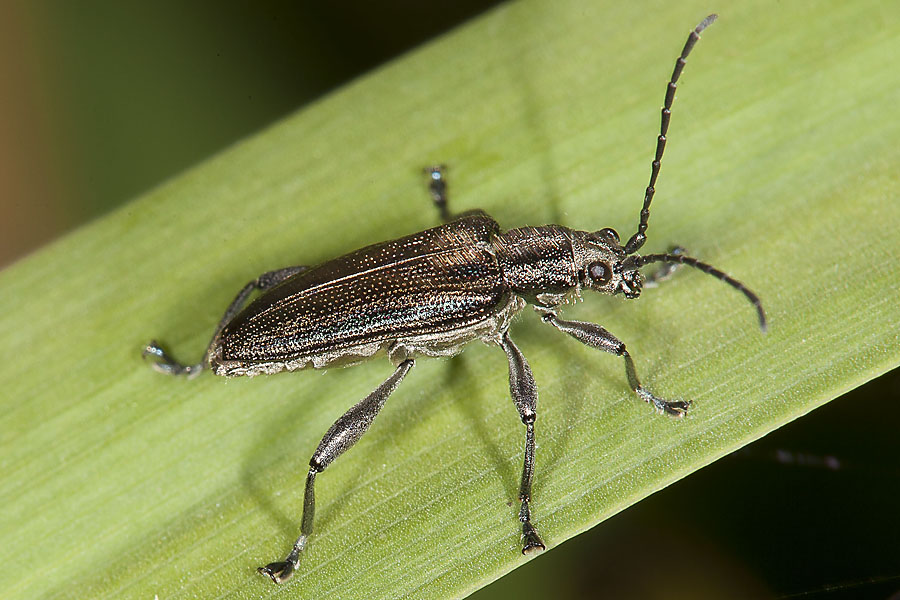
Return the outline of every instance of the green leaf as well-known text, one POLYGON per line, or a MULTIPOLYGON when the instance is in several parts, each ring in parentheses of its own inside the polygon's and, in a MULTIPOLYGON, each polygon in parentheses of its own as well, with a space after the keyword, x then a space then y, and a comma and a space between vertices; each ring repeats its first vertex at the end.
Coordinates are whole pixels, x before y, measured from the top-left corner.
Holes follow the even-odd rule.
MULTIPOLYGON (((700 5, 530 2, 508 4, 340 91, 0 273, 0 361, 3 385, 0 449, 0 586, 6 598, 256 597, 459 598, 521 564, 516 494, 525 435, 508 395, 505 357, 498 349, 476 344, 454 360, 421 360, 363 440, 319 477, 316 534, 294 580, 278 589, 254 569, 283 555, 298 532, 306 463, 327 426, 392 372, 384 359, 349 369, 227 381, 207 375, 191 381, 160 376, 140 361, 142 344, 157 336, 185 360, 198 359, 221 313, 240 285, 264 271, 292 264, 314 264, 366 244, 406 234, 436 223, 419 169, 432 162, 448 163, 453 209, 484 208, 507 227, 552 222, 587 229, 615 226, 625 238, 636 225, 666 79, 690 27, 706 15, 700 5)), ((529 310, 514 326, 512 335, 531 363, 540 389, 534 522, 551 548, 659 489, 900 363, 900 207, 900 121, 894 118, 900 101, 900 9, 891 2, 824 3, 727 2, 690 59, 677 99, 645 251, 662 251, 673 241, 743 281, 761 295, 771 320, 769 335, 759 334, 752 309, 740 295, 709 276, 686 270, 636 302, 594 296, 565 314, 601 323, 625 341, 647 386, 664 397, 693 399, 691 415, 680 422, 656 415, 629 391, 620 359, 594 352, 542 325, 529 310)))

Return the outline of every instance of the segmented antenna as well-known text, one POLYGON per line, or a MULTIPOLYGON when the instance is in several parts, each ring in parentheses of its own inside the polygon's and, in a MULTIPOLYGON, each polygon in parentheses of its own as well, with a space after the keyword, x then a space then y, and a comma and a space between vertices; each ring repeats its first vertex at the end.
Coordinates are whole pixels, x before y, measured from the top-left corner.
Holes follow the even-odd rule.
POLYGON ((691 257, 680 254, 649 254, 641 256, 632 256, 627 259, 629 266, 640 267, 650 263, 659 262, 684 264, 694 267, 723 281, 744 294, 756 309, 759 321, 759 326, 764 334, 767 330, 767 319, 759 297, 742 283, 716 268, 708 264, 691 257))
POLYGON ((672 75, 668 83, 664 103, 661 112, 661 122, 660 133, 658 137, 655 157, 651 165, 651 174, 649 183, 646 189, 637 232, 630 238, 625 247, 626 255, 634 254, 643 246, 646 240, 645 233, 648 227, 649 210, 655 191, 655 186, 666 142, 666 136, 671 115, 671 110, 677 86, 677 82, 684 68, 688 56, 697 42, 700 38, 700 33, 717 19, 717 14, 711 14, 692 30, 679 57, 676 61, 672 75))

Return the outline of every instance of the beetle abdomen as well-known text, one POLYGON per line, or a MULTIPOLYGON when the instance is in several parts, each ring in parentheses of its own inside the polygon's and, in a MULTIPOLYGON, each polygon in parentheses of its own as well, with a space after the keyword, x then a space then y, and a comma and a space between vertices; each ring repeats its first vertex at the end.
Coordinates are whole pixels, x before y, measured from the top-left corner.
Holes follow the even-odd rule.
MULTIPOLYGON (((509 296, 499 265, 491 250, 490 241, 498 230, 496 223, 487 216, 473 216, 403 238, 371 246, 322 264, 289 279, 261 295, 223 329, 216 344, 215 361, 234 364, 285 363, 308 357, 313 367, 326 363, 316 357, 340 355, 341 351, 363 345, 372 350, 393 340, 437 332, 464 329, 489 318, 504 305, 509 296)), ((228 373, 239 374, 246 369, 228 369, 228 373)))

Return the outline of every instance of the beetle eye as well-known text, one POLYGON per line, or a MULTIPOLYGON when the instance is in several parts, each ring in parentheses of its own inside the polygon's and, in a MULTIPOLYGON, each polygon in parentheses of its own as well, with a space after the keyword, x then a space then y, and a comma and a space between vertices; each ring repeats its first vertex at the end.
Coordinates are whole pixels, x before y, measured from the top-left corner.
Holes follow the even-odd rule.
POLYGON ((605 285, 610 281, 611 275, 611 270, 607 264, 602 262, 595 262, 589 265, 589 274, 591 279, 596 283, 600 285, 605 285))
POLYGON ((620 240, 618 233, 612 228, 604 228, 597 233, 601 236, 613 239, 618 243, 620 240))

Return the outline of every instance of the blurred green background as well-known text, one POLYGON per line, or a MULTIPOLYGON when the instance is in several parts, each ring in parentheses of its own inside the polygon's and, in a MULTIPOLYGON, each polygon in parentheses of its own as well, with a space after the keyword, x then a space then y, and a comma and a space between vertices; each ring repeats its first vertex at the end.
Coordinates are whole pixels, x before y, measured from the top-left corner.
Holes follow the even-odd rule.
MULTIPOLYGON (((0 9, 0 268, 84 222, 107 211, 350 80, 500 3, 469 0, 322 3, 278 1, 259 3, 24 2, 6 0, 0 9)), ((594 598, 889 598, 900 590, 900 524, 897 517, 900 439, 895 415, 900 393, 900 374, 895 370, 642 502, 475 594, 478 599, 517 597, 594 598)))
POLYGON ((221 2, 51 1, 3 0, 0 6, 0 202, 0 267, 81 223, 102 214, 333 89, 499 3, 485 0, 396 1, 386 4, 357 1, 326 3, 274 0, 261 3, 221 2))

